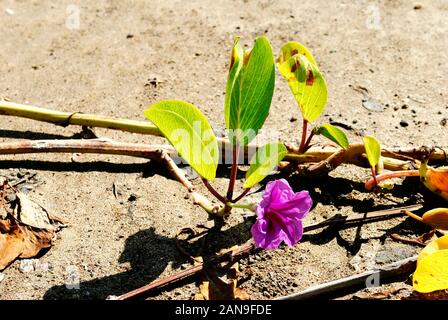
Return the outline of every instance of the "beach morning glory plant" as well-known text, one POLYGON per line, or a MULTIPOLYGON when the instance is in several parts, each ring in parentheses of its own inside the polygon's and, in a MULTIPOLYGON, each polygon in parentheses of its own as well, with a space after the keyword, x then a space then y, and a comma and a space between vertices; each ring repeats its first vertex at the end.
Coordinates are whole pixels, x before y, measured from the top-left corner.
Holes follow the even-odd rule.
MULTIPOLYGON (((270 42, 262 36, 257 38, 252 49, 244 50, 236 37, 230 56, 229 71, 227 79, 224 115, 229 140, 220 145, 207 119, 197 107, 189 103, 177 100, 162 100, 150 106, 144 113, 147 118, 154 123, 173 146, 181 157, 195 170, 210 193, 223 204, 220 208, 206 209, 210 214, 221 218, 230 214, 233 208, 250 208, 251 205, 237 204, 249 193, 250 189, 267 177, 278 165, 287 154, 287 150, 284 144, 276 141, 257 147, 255 152, 249 156, 250 160, 243 187, 239 195, 234 195, 240 156, 245 155, 245 148, 258 134, 268 116, 274 91, 275 79, 275 63, 270 42), (211 183, 215 179, 218 163, 230 163, 231 169, 227 191, 222 193, 214 188, 211 183), (223 147, 231 151, 225 158, 218 155, 223 147)), ((256 245, 262 248, 271 249, 277 248, 282 242, 292 246, 300 240, 303 232, 302 219, 311 208, 312 202, 307 191, 294 193, 285 179, 269 182, 260 204, 256 206, 257 221, 252 230, 256 245)), ((303 83, 302 70, 307 76, 305 86, 312 87, 311 98, 319 96, 316 113, 320 114, 326 101, 326 86, 316 66, 302 54, 295 54, 294 47, 290 51, 283 49, 282 61, 289 64, 294 60, 296 66, 303 62, 304 69, 300 67, 297 80, 299 88, 303 83)), ((333 132, 332 139, 336 135, 331 128, 320 129, 322 133, 333 132)), ((313 110, 310 105, 307 110, 313 110)))

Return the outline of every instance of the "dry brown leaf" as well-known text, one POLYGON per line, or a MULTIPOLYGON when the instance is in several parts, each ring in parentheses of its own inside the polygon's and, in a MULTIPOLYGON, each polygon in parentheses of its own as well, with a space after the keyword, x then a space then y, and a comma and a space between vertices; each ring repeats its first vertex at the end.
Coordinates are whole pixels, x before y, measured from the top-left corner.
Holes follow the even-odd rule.
POLYGON ((60 222, 59 218, 53 217, 41 206, 35 203, 24 194, 18 191, 7 183, 3 183, 0 187, 0 210, 1 214, 0 225, 0 272, 13 262, 16 258, 31 258, 36 256, 43 249, 51 247, 53 238, 58 227, 52 224, 52 222, 60 222))
POLYGON ((22 254, 24 246, 24 235, 21 231, 18 225, 12 226, 8 224, 8 220, 3 220, 5 221, 1 221, 2 228, 0 228, 0 272, 4 269, 22 254))
MULTIPOLYGON (((195 300, 249 300, 250 296, 244 291, 238 288, 237 289, 238 281, 239 266, 236 262, 229 267, 225 268, 225 261, 219 265, 225 270, 220 270, 204 267, 204 276, 199 288, 199 293, 195 295, 195 300)), ((223 254, 234 250, 239 246, 235 246, 228 249, 223 249, 218 253, 223 254)))

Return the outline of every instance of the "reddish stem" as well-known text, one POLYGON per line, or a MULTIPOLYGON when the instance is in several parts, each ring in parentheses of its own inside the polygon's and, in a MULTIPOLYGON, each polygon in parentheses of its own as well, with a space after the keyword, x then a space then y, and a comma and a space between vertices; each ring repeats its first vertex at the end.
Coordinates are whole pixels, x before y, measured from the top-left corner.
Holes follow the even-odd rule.
POLYGON ((312 130, 307 140, 306 141, 304 148, 304 151, 302 152, 306 152, 309 149, 311 141, 314 136, 315 132, 314 134, 314 130, 312 130))
POLYGON ((403 170, 405 171, 400 171, 390 172, 379 175, 375 175, 365 183, 365 186, 366 190, 371 190, 376 186, 377 186, 379 182, 390 179, 394 178, 405 177, 414 177, 419 176, 419 171, 417 170, 403 170))
POLYGON ((233 146, 232 159, 232 166, 230 175, 230 179, 228 187, 227 195, 226 196, 228 201, 232 201, 235 183, 236 182, 238 165, 239 151, 240 149, 238 144, 237 144, 233 146))
POLYGON ((211 193, 220 201, 224 204, 226 204, 226 199, 214 189, 208 181, 209 180, 203 179, 202 180, 204 184, 211 193))
POLYGON ((299 149, 299 153, 304 153, 305 149, 307 133, 308 123, 309 122, 305 119, 303 119, 302 136, 300 145, 299 149))
POLYGON ((237 197, 231 202, 236 203, 240 200, 250 192, 250 188, 249 188, 247 189, 246 189, 237 197))
POLYGON ((378 185, 378 183, 376 171, 375 167, 371 167, 372 178, 373 180, 374 185, 373 187, 379 186, 378 185))

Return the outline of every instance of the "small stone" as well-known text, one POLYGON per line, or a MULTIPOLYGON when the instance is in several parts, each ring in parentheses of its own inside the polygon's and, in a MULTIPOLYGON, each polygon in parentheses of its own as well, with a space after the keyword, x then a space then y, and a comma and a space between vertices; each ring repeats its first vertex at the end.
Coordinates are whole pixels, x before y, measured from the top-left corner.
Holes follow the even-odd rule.
POLYGON ((448 122, 448 118, 445 118, 441 120, 440 123, 442 126, 446 126, 448 122))
POLYGON ((403 104, 401 108, 402 109, 406 109, 409 107, 405 104, 403 104))
POLYGON ((38 259, 24 259, 26 260, 21 260, 20 263, 19 270, 24 273, 26 273, 33 272, 35 269, 35 264, 37 260, 38 259))
POLYGON ((422 9, 422 5, 418 4, 416 5, 415 5, 413 9, 415 10, 419 10, 422 9))
POLYGON ((4 279, 5 278, 5 274, 4 273, 0 273, 0 281, 1 283, 4 279))
POLYGON ((128 34, 126 37, 126 39, 131 39, 135 36, 132 34, 128 34))
POLYGON ((409 125, 409 123, 407 121, 403 120, 400 121, 400 126, 403 127, 408 127, 409 125))
POLYGON ((5 12, 9 15, 11 15, 11 16, 15 14, 15 11, 9 8, 8 8, 4 10, 6 11, 5 12))
POLYGON ((290 122, 294 122, 298 120, 297 119, 296 117, 291 117, 290 120, 290 122))

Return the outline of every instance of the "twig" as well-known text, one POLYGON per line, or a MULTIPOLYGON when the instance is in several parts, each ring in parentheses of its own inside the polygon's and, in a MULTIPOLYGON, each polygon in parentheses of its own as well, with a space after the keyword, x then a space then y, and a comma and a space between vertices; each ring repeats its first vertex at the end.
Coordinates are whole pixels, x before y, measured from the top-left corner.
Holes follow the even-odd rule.
POLYGON ((351 289, 356 287, 365 286, 369 278, 376 275, 378 277, 383 281, 388 278, 410 273, 414 271, 417 259, 417 255, 409 258, 401 260, 400 261, 385 265, 380 268, 368 271, 333 281, 311 287, 301 292, 278 298, 275 300, 302 300, 325 296, 332 295, 344 290, 351 289))
MULTIPOLYGON (((372 212, 364 214, 356 214, 343 218, 329 219, 319 223, 309 225, 304 228, 304 232, 307 232, 333 224, 346 223, 363 222, 368 223, 378 219, 389 217, 400 214, 402 210, 406 209, 411 211, 420 209, 422 205, 415 205, 402 208, 384 210, 372 212)), ((178 281, 195 275, 202 271, 204 263, 198 263, 198 264, 189 268, 164 279, 159 279, 154 281, 147 285, 124 294, 113 298, 119 300, 125 300, 138 297, 152 290, 158 289, 167 285, 172 284, 178 281)), ((211 260, 207 263, 212 264, 224 261, 230 259, 234 261, 239 258, 242 258, 256 248, 251 240, 245 244, 241 246, 229 253, 219 255, 214 259, 211 260)))
MULTIPOLYGON (((159 279, 154 281, 147 285, 124 294, 113 298, 115 300, 126 300, 138 297, 152 290, 157 289, 176 282, 181 280, 195 275, 202 271, 204 267, 204 263, 198 263, 198 264, 178 273, 164 279, 159 279)), ((229 253, 222 254, 213 259, 212 259, 207 263, 212 264, 221 262, 229 259, 235 259, 238 257, 242 257, 248 254, 253 250, 254 246, 252 242, 248 242, 235 250, 229 253)))

